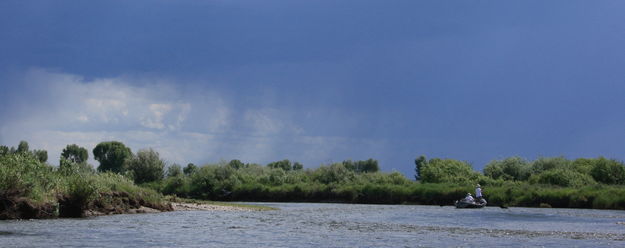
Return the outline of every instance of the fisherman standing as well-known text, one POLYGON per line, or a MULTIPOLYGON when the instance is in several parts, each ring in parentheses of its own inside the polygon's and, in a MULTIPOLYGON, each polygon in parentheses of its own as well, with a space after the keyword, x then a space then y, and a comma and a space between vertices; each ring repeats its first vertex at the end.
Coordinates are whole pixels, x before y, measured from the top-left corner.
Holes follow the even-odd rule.
POLYGON ((477 200, 483 199, 482 198, 482 192, 480 184, 477 184, 475 191, 475 196, 477 200))

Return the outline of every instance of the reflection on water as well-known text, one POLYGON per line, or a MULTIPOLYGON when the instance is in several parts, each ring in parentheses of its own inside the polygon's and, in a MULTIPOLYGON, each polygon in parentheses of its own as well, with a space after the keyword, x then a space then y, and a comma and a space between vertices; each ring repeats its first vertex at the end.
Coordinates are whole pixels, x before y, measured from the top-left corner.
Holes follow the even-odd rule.
POLYGON ((625 222, 625 211, 511 208, 457 209, 452 207, 379 205, 317 204, 276 203, 268 205, 282 209, 277 211, 255 212, 203 212, 195 211, 152 214, 105 216, 85 219, 32 220, 22 221, 0 221, 0 247, 128 247, 139 246, 162 247, 180 246, 195 247, 392 247, 493 246, 608 247, 625 247, 625 226, 619 223, 625 222))

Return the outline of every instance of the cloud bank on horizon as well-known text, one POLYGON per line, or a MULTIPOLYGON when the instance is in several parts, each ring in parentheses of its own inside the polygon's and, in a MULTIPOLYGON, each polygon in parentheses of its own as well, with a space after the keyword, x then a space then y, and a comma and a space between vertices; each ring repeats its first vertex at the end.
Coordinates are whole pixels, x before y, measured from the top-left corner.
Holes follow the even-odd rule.
POLYGON ((306 167, 349 159, 379 159, 383 171, 397 170, 409 176, 413 173, 413 159, 419 155, 454 158, 471 162, 477 170, 491 160, 517 155, 530 159, 546 156, 625 158, 625 50, 624 1, 603 1, 589 4, 585 1, 392 1, 262 1, 126 1, 118 0, 79 2, 62 0, 46 2, 1 1, 0 8, 0 144, 12 146, 26 139, 34 149, 47 149, 51 163, 57 163, 62 148, 73 143, 92 149, 100 141, 120 140, 134 149, 155 148, 167 161, 179 163, 202 163, 233 159, 261 163, 289 159, 304 163, 306 167))
POLYGON ((87 80, 80 76, 41 69, 32 69, 11 82, 22 86, 20 92, 16 92, 6 106, 16 110, 6 113, 0 133, 3 142, 9 145, 24 140, 29 141, 32 148, 49 150, 50 163, 56 163, 63 148, 69 144, 77 144, 92 149, 98 142, 115 140, 123 142, 134 150, 152 148, 160 152, 163 157, 171 163, 197 163, 216 162, 222 159, 240 159, 244 161, 266 163, 274 160, 289 158, 311 164, 331 161, 349 149, 375 154, 379 152, 382 142, 359 140, 350 137, 316 136, 308 135, 298 124, 290 113, 295 110, 285 107, 278 109, 263 106, 261 101, 257 105, 235 108, 230 99, 214 90, 193 87, 184 89, 177 88, 175 81, 152 78, 122 77, 87 80), (360 142, 352 148, 354 142, 360 142))

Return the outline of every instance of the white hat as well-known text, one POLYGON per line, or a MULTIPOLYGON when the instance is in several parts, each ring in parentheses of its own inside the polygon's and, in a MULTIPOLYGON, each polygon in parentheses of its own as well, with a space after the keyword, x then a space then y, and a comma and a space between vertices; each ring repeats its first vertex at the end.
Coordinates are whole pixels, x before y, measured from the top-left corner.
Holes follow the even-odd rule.
POLYGON ((476 188, 477 187, 481 187, 480 184, 477 184, 476 188))

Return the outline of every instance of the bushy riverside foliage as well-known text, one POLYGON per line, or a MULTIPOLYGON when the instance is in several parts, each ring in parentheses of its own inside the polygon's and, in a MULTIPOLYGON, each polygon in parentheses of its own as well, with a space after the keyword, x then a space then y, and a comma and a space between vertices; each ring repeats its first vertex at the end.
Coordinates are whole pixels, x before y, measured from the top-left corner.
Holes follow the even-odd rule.
POLYGON ((124 169, 127 170, 129 177, 133 178, 136 183, 142 183, 160 180, 164 177, 164 172, 165 162, 161 160, 159 154, 152 149, 147 149, 143 150, 139 150, 136 154, 125 160, 124 165, 124 169))
POLYGON ((371 159, 363 161, 347 161, 330 165, 322 166, 316 169, 302 169, 301 164, 284 160, 270 163, 266 166, 255 164, 244 164, 237 160, 214 165, 207 165, 197 168, 194 172, 169 176, 161 182, 155 182, 147 185, 161 191, 165 194, 173 194, 183 197, 217 200, 262 201, 309 201, 391 203, 401 203, 407 201, 410 185, 417 185, 398 172, 389 173, 373 172, 364 171, 377 169, 377 161, 371 159), (367 165, 362 167, 356 166, 348 166, 356 164, 367 165))
MULTIPOLYGON (((473 192, 475 183, 480 183, 491 205, 507 206, 600 208, 605 209, 625 209, 625 188, 619 180, 625 173, 619 174, 624 166, 622 162, 601 158, 568 160, 562 157, 548 158, 541 158, 531 161, 515 157, 492 161, 484 169, 484 174, 474 171, 468 163, 451 159, 427 159, 423 155, 415 160, 416 170, 419 181, 411 181, 400 173, 369 172, 352 165, 375 160, 357 161, 346 161, 329 165, 323 165, 315 169, 294 169, 290 161, 284 160, 270 163, 266 166, 255 164, 244 164, 238 160, 199 167, 187 166, 184 174, 177 172, 158 182, 153 182, 146 185, 164 193, 199 199, 249 201, 345 202, 350 203, 381 203, 396 204, 403 203, 449 205, 469 192, 473 192)), ((179 172, 179 167, 171 170, 179 172)))
POLYGON ((161 194, 149 189, 136 186, 132 181, 121 175, 109 172, 103 173, 97 173, 86 163, 78 163, 62 158, 60 167, 53 167, 42 162, 32 154, 24 152, 0 154, 0 219, 25 218, 48 218, 61 216, 68 217, 77 217, 82 215, 84 210, 90 209, 105 212, 123 212, 127 207, 149 206, 157 208, 166 208, 161 194))
POLYGON ((133 181, 162 193, 182 197, 209 200, 238 201, 275 201, 416 204, 449 205, 469 192, 473 192, 475 184, 481 184, 485 196, 491 205, 508 206, 596 208, 605 209, 625 209, 625 165, 619 161, 601 157, 570 160, 563 157, 541 158, 531 161, 518 157, 513 157, 492 161, 484 167, 483 173, 474 170, 469 163, 452 159, 417 157, 415 161, 415 181, 409 179, 399 172, 380 172, 378 162, 373 159, 358 161, 347 160, 314 168, 306 168, 300 163, 287 160, 281 160, 264 165, 245 163, 239 160, 199 166, 189 163, 185 167, 175 164, 165 168, 165 162, 151 149, 141 150, 135 155, 120 142, 102 142, 94 149, 95 157, 107 166, 100 165, 99 170, 107 172, 96 172, 86 161, 85 149, 69 144, 64 151, 58 168, 45 164, 37 154, 29 151, 28 142, 22 141, 17 149, 0 145, 0 207, 5 209, 17 199, 27 199, 34 204, 49 206, 46 211, 77 212, 62 206, 71 206, 81 209, 97 206, 103 208, 121 194, 128 201, 141 201, 156 205, 162 200, 161 195, 151 190, 136 186, 133 181))

